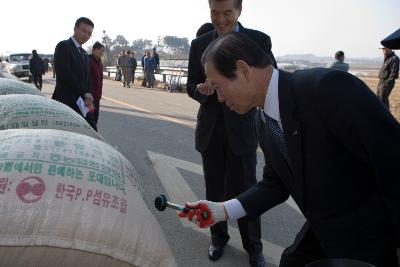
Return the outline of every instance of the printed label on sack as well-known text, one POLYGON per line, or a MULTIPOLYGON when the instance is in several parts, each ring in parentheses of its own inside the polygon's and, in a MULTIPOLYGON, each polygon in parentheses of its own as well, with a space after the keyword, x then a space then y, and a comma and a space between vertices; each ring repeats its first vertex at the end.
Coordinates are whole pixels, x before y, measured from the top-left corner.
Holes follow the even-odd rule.
POLYGON ((50 126, 53 128, 60 127, 85 128, 90 129, 90 126, 77 114, 73 113, 66 107, 60 104, 56 105, 47 99, 40 97, 31 97, 32 99, 29 103, 24 96, 16 95, 0 98, 0 130, 10 129, 43 127, 50 126), (44 119, 38 119, 40 118, 46 118, 44 119))
POLYGON ((59 136, 48 138, 25 135, 18 138, 12 138, 1 140, 0 153, 0 195, 14 193, 22 203, 29 204, 35 203, 41 200, 43 194, 51 194, 54 199, 58 201, 80 202, 107 209, 114 209, 125 215, 127 211, 126 187, 123 164, 117 151, 99 142, 83 142, 78 138, 71 138, 71 136, 59 136), (48 183, 52 184, 49 188, 48 183))

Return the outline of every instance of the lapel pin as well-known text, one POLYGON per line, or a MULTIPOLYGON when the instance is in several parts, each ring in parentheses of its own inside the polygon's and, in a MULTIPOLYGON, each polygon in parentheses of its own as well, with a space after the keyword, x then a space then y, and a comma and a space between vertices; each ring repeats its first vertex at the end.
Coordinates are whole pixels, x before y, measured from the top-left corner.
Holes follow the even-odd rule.
POLYGON ((298 131, 296 130, 292 132, 293 137, 294 136, 298 134, 298 131))

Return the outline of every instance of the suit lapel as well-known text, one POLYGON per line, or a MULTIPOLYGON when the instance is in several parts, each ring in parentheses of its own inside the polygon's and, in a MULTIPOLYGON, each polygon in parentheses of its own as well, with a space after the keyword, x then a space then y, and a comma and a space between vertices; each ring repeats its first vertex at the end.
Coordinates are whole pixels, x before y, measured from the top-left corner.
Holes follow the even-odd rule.
POLYGON ((295 117, 296 105, 292 93, 292 74, 283 71, 279 71, 279 98, 280 114, 286 143, 288 150, 288 154, 290 161, 295 183, 297 190, 300 203, 303 203, 303 186, 304 182, 303 171, 302 146, 301 139, 301 131, 300 122, 295 117))
POLYGON ((244 28, 242 24, 239 22, 238 21, 239 31, 239 32, 243 32, 247 29, 245 28, 244 28))
POLYGON ((76 61, 81 63, 82 64, 77 64, 84 72, 85 70, 85 75, 87 76, 89 65, 87 53, 82 57, 81 53, 77 47, 71 37, 69 40, 72 52, 74 55, 76 61))
POLYGON ((71 48, 72 52, 74 55, 75 59, 77 59, 81 61, 82 61, 81 58, 80 53, 73 40, 72 39, 71 37, 69 40, 69 41, 71 48))

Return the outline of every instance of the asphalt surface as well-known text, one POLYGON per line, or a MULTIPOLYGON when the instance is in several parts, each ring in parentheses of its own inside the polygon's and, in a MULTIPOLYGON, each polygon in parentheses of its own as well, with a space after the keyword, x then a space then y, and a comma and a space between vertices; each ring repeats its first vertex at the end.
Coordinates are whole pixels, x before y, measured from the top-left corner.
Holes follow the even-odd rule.
MULTIPOLYGON (((118 149, 133 165, 137 170, 146 199, 153 213, 161 225, 179 266, 248 266, 248 258, 246 252, 242 248, 236 222, 230 223, 231 239, 226 247, 224 255, 218 262, 212 262, 208 259, 207 250, 210 243, 209 231, 196 229, 192 225, 178 218, 175 211, 171 210, 160 212, 155 209, 153 203, 156 196, 164 194, 173 201, 180 203, 197 199, 204 199, 205 193, 200 154, 194 149, 194 131, 199 104, 183 93, 171 93, 155 89, 148 89, 137 86, 129 88, 123 88, 120 82, 104 80, 103 95, 98 126, 99 132, 110 144, 118 149)), ((298 212, 294 206, 285 203, 262 215, 262 236, 264 244, 264 255, 268 262, 267 266, 277 266, 282 249, 291 244, 296 234, 304 222, 303 216, 298 212)), ((45 76, 43 90, 51 97, 56 81, 49 76, 45 76)), ((260 151, 258 154, 257 177, 261 177, 264 158, 260 151)))

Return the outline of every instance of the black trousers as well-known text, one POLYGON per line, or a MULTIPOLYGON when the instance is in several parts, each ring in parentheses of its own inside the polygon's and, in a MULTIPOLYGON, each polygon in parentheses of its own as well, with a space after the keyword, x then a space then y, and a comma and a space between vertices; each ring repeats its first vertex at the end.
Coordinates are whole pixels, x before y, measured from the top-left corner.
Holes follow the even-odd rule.
POLYGON ((42 75, 40 74, 38 75, 33 75, 33 79, 34 83, 37 88, 37 89, 41 90, 42 88, 42 75))
MULTIPOLYGON (((216 126, 207 149, 201 154, 203 163, 204 174, 206 190, 206 199, 211 201, 218 202, 234 198, 249 188, 256 183, 256 162, 257 164, 256 152, 246 155, 237 156, 233 153, 228 142, 223 118, 221 113, 217 120, 216 126)), ((250 254, 262 252, 261 233, 261 228, 260 217, 254 220, 250 220, 246 217, 238 220, 239 229, 242 239, 243 248, 250 254)), ((211 229, 212 244, 219 246, 224 246, 230 239, 226 222, 221 222, 209 228, 211 229)))
POLYGON ((385 81, 386 80, 379 80, 377 94, 379 98, 387 108, 388 109, 390 108, 389 101, 389 97, 391 92, 394 87, 395 83, 395 81, 392 81, 386 84, 385 81))
POLYGON ((87 113, 85 120, 86 118, 86 120, 95 131, 98 131, 97 126, 99 114, 100 102, 100 100, 94 100, 93 103, 95 107, 95 110, 96 111, 87 113))
MULTIPOLYGON (((309 223, 306 222, 296 237, 294 243, 283 251, 279 267, 303 267, 307 264, 317 260, 329 258, 324 252, 322 247, 321 247, 317 238, 311 229, 309 223)), ((377 267, 399 267, 396 256, 396 249, 394 243, 394 238, 390 234, 386 237, 382 236, 378 242, 369 242, 368 236, 364 242, 361 239, 356 248, 347 255, 336 255, 330 257, 332 258, 347 258, 360 260, 372 264, 377 267)))

